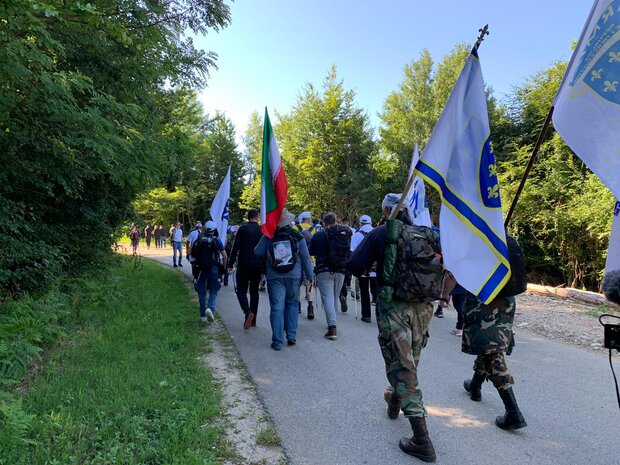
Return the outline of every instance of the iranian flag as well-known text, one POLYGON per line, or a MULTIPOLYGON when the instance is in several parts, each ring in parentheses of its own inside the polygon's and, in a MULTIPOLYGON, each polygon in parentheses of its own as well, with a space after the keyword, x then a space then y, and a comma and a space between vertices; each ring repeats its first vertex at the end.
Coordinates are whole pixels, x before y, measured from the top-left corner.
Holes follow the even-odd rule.
POLYGON ((261 186, 261 206, 260 210, 261 220, 261 232, 269 238, 273 237, 287 200, 288 188, 286 176, 284 171, 276 141, 266 107, 265 110, 263 140, 261 186))

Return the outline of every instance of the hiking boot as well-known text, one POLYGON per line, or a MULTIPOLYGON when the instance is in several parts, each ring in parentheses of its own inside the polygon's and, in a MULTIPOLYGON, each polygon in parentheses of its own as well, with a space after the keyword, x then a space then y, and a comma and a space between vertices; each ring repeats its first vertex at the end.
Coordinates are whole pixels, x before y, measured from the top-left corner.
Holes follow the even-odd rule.
POLYGON ((346 313, 348 309, 346 296, 340 295, 339 299, 340 301, 341 311, 344 313, 346 313))
POLYGON ((474 372, 472 379, 463 381, 463 386, 464 388, 470 395, 471 400, 476 401, 481 401, 481 388, 482 384, 485 380, 485 376, 478 373, 474 372))
POLYGON ((252 312, 248 312, 246 315, 245 320, 243 326, 244 330, 249 330, 254 320, 254 315, 252 312))
POLYGON ((314 318, 314 311, 313 302, 308 302, 307 313, 307 319, 309 320, 313 320, 314 318))
POLYGON ((393 388, 394 387, 389 386, 384 390, 383 397, 387 404, 387 414, 390 419, 397 419, 399 415, 400 411, 400 401, 396 393, 393 388))
POLYGON ((331 340, 336 340, 337 338, 337 331, 336 326, 328 326, 328 330, 325 334, 324 337, 331 340))
POLYGON ((412 427, 413 435, 411 438, 402 438, 399 443, 400 449, 407 454, 415 457, 425 462, 436 462, 436 454, 432 443, 429 437, 425 419, 424 417, 408 417, 409 421, 412 427))
POLYGON ((443 310, 441 306, 438 306, 435 312, 434 311, 434 316, 439 318, 443 318, 444 317, 443 310))
POLYGON ((496 417, 495 423, 500 429, 507 430, 519 429, 528 426, 517 404, 512 388, 507 389, 498 389, 499 394, 504 404, 506 411, 504 415, 496 417))

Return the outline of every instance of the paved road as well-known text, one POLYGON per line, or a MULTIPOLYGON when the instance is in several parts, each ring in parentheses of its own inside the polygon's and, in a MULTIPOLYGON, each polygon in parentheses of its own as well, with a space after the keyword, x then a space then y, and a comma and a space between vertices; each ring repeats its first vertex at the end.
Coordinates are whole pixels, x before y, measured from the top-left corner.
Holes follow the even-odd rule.
MULTIPOLYGON (((501 402, 490 382, 483 385, 483 402, 472 402, 462 390, 462 380, 471 376, 473 357, 460 353, 460 340, 449 333, 455 322, 454 312, 448 312, 445 319, 433 319, 429 344, 423 353, 419 372, 428 414, 428 427, 438 455, 437 463, 447 464, 584 465, 620 464, 620 416, 608 360, 604 356, 554 342, 524 331, 516 333, 517 347, 507 363, 516 380, 515 393, 528 424, 527 428, 514 432, 501 431, 493 423, 495 416, 504 412, 501 402)), ((352 310, 338 316, 338 341, 330 341, 323 338, 326 326, 324 313, 318 312, 315 321, 300 318, 296 347, 285 346, 279 353, 271 350, 267 295, 262 293, 257 327, 247 332, 242 329, 243 316, 231 287, 224 287, 218 296, 217 312, 224 322, 282 437, 284 446, 293 465, 313 465, 408 464, 421 462, 402 453, 396 445, 400 437, 411 435, 409 424, 402 415, 396 420, 388 420, 381 395, 386 383, 383 363, 378 346, 376 325, 356 321, 352 310)), ((171 265, 169 248, 165 257, 158 257, 153 253, 145 255, 171 265)), ((620 371, 620 357, 615 357, 616 371, 620 371)), ((187 264, 182 271, 190 275, 187 264)))

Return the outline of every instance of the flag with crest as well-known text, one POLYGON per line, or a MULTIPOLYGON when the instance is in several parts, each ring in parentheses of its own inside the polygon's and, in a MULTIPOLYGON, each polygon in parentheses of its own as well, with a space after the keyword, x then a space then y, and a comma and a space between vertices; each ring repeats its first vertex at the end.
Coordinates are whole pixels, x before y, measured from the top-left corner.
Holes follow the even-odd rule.
POLYGON ((231 167, 229 166, 226 176, 221 184, 210 208, 211 219, 216 223, 217 226, 218 236, 224 246, 226 245, 228 223, 229 219, 230 182, 230 175, 231 167))

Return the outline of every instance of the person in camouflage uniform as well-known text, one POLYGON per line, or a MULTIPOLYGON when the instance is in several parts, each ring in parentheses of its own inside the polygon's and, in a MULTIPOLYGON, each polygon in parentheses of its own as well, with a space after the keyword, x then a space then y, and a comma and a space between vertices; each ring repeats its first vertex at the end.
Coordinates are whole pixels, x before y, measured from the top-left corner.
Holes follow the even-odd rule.
POLYGON ((515 399, 512 387, 514 380, 507 367, 504 354, 510 355, 514 346, 514 338, 512 329, 516 308, 515 297, 497 297, 487 305, 483 304, 474 294, 468 293, 465 300, 464 311, 464 326, 462 342, 462 352, 477 356, 473 366, 474 374, 471 380, 464 381, 464 387, 473 401, 481 401, 481 387, 483 382, 488 379, 498 391, 506 409, 506 413, 502 416, 498 416, 495 421, 497 426, 505 430, 523 428, 527 425, 515 399))
MULTIPOLYGON (((387 299, 383 291, 389 286, 384 280, 383 273, 377 272, 377 277, 380 294, 377 301, 376 312, 379 345, 384 359, 387 377, 390 385, 384 392, 384 399, 387 403, 387 414, 390 419, 398 419, 400 409, 410 422, 414 437, 401 439, 399 443, 401 450, 426 462, 436 462, 436 453, 427 431, 424 406, 417 373, 421 352, 425 346, 428 338, 428 327, 432 317, 433 308, 431 303, 413 303, 392 298, 387 299)), ((366 274, 376 261, 378 270, 384 270, 388 234, 386 224, 382 224, 367 234, 352 254, 346 265, 356 277, 366 274)), ((400 200, 400 194, 387 194, 382 204, 386 220, 400 200)), ((403 209, 396 217, 405 224, 411 224, 403 209)))

